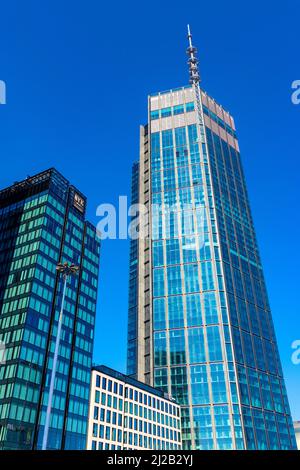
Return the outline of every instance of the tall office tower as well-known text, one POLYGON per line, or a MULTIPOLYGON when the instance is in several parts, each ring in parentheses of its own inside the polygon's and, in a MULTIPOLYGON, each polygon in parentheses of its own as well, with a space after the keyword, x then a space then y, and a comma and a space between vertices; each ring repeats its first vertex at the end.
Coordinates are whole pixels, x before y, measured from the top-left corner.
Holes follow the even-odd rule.
POLYGON ((55 169, 50 169, 0 191, 0 339, 5 349, 5 356, 0 367, 0 449, 40 449, 43 438, 45 419, 58 325, 59 312, 62 299, 63 281, 56 269, 58 262, 74 263, 80 267, 79 274, 68 281, 65 298, 62 331, 59 351, 47 449, 85 449, 86 440, 90 381, 97 292, 99 257, 99 241, 94 227, 85 220, 86 198, 55 169))
POLYGON ((183 449, 295 449, 295 438, 258 248, 251 215, 233 117, 201 89, 196 53, 189 34, 189 50, 190 85, 151 95, 148 102, 148 124, 141 128, 141 136, 138 187, 139 202, 150 209, 151 237, 140 237, 136 251, 138 255, 133 260, 136 271, 131 280, 131 288, 136 308, 129 311, 128 374, 168 392, 182 405, 182 429, 183 449))

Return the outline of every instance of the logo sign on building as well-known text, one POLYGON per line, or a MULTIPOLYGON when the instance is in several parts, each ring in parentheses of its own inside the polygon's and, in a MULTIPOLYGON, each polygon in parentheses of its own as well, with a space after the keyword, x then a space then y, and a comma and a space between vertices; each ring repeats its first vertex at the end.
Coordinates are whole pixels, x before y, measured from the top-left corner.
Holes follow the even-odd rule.
POLYGON ((78 209, 81 213, 84 213, 85 207, 85 201, 79 194, 75 193, 74 196, 74 207, 78 209))

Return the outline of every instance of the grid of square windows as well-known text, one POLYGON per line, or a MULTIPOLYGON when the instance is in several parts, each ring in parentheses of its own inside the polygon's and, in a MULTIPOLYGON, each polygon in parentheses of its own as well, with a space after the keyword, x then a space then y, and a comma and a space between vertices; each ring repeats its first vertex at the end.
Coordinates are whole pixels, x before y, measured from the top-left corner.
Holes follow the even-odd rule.
POLYGON ((173 115, 175 116, 176 115, 181 114, 185 112, 190 112, 195 110, 194 102, 187 102, 189 103, 177 105, 172 107, 168 107, 151 111, 150 116, 150 120, 155 120, 161 118, 169 117, 173 115))
MULTIPOLYGON (((174 450, 181 448, 180 407, 167 399, 138 388, 138 381, 136 386, 123 383, 100 372, 93 370, 93 382, 91 386, 91 396, 90 403, 88 449, 108 449, 113 450, 128 449, 151 449, 174 450)), ((154 389, 154 393, 161 394, 154 389)))

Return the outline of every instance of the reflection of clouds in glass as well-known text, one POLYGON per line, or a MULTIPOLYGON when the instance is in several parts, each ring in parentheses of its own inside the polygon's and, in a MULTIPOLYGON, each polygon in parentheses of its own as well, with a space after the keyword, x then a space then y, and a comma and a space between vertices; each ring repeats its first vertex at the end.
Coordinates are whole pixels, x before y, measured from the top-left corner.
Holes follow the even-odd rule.
POLYGON ((186 240, 182 247, 184 251, 185 250, 196 250, 197 248, 195 238, 191 238, 190 240, 186 240))
POLYGON ((199 235, 190 237, 186 237, 183 239, 182 248, 184 250, 194 250, 201 249, 205 244, 205 240, 204 233, 203 235, 199 235))

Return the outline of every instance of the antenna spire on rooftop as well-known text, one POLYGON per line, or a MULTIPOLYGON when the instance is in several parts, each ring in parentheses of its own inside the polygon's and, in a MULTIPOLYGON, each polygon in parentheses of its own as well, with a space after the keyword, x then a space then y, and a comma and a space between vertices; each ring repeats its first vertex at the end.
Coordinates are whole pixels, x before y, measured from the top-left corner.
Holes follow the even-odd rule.
POLYGON ((197 53, 197 48, 194 47, 192 43, 192 36, 190 28, 189 24, 188 26, 187 24, 189 46, 186 51, 189 57, 188 61, 190 78, 190 83, 194 85, 200 84, 198 83, 201 81, 198 67, 198 60, 196 55, 197 53))

